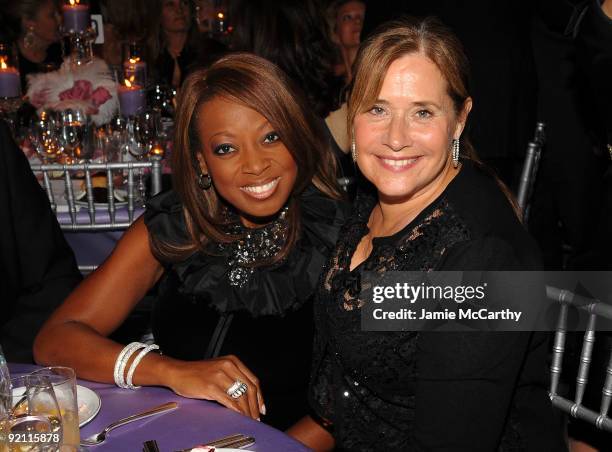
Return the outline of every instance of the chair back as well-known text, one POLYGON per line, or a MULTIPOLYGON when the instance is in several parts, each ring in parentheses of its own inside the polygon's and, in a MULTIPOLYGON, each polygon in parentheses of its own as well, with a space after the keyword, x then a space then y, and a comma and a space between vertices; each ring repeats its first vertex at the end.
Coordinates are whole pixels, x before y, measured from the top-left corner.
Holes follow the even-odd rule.
POLYGON ((599 300, 590 298, 573 293, 569 291, 547 286, 547 297, 561 304, 554 340, 552 356, 551 373, 551 380, 549 393, 553 406, 575 418, 580 419, 594 425, 600 429, 612 433, 612 420, 608 415, 612 399, 612 350, 607 351, 610 353, 606 371, 606 375, 602 390, 600 406, 598 411, 583 405, 583 401, 588 381, 589 373, 595 342, 595 333, 597 316, 612 320, 612 306, 599 300), (566 343, 568 315, 569 306, 574 306, 589 313, 588 323, 584 335, 576 381, 574 400, 570 400, 558 394, 561 376, 564 351, 566 343))
POLYGON ((539 164, 542 148, 545 142, 545 124, 539 121, 536 125, 536 129, 533 140, 528 143, 527 151, 525 157, 517 194, 517 202, 523 214, 523 218, 526 223, 529 212, 529 202, 532 195, 539 164))
POLYGON ((34 173, 41 176, 43 187, 48 195, 51 206, 57 216, 62 230, 67 231, 106 231, 127 229, 135 219, 137 193, 139 189, 137 181, 138 171, 150 170, 151 178, 151 186, 150 195, 155 195, 161 191, 161 157, 153 156, 146 162, 96 163, 61 164, 40 164, 31 166, 34 173), (67 215, 61 215, 58 211, 58 203, 52 187, 52 181, 58 174, 63 181, 64 191, 63 197, 67 205, 67 215), (107 198, 105 203, 96 203, 94 199, 94 190, 93 177, 100 174, 105 176, 106 182, 107 198), (116 175, 123 181, 127 178, 125 202, 119 202, 116 198, 116 188, 115 179, 116 175), (75 179, 83 179, 86 197, 86 201, 78 202, 73 184, 75 179), (127 207, 127 213, 118 218, 117 212, 119 205, 127 207), (87 217, 84 222, 82 216, 77 216, 83 207, 87 213, 87 217))

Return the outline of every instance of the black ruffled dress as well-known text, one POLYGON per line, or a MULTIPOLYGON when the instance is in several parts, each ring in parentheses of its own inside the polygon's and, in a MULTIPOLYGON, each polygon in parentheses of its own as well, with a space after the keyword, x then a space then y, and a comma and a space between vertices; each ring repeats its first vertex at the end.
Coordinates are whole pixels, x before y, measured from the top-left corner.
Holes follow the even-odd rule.
MULTIPOLYGON (((163 263, 167 270, 160 284, 160 294, 153 308, 153 331, 155 340, 165 355, 184 360, 197 360, 230 354, 236 355, 260 380, 268 414, 261 419, 278 429, 285 429, 307 413, 307 389, 312 350, 313 323, 312 318, 312 298, 324 261, 334 245, 348 208, 344 203, 327 198, 313 187, 308 187, 300 197, 301 233, 299 241, 286 259, 275 265, 257 268, 239 285, 232 283, 231 273, 237 268, 229 254, 209 255, 198 252, 179 263, 163 263)), ((180 243, 187 240, 181 202, 176 194, 171 191, 156 196, 149 202, 145 216, 145 223, 150 235, 169 243, 180 243)))

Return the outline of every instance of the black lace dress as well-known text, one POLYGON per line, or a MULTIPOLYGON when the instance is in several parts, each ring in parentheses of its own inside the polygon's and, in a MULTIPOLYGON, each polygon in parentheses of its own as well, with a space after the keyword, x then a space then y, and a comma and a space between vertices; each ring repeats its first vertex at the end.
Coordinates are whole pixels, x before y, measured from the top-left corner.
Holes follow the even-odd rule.
POLYGON ((367 222, 376 201, 375 195, 360 194, 355 202, 354 213, 343 228, 337 245, 324 269, 315 306, 315 348, 310 395, 311 406, 319 418, 329 423, 340 451, 415 451, 419 450, 462 451, 528 450, 539 451, 564 450, 560 432, 553 421, 552 407, 547 396, 547 335, 530 333, 371 332, 361 330, 360 306, 365 302, 358 300, 361 271, 504 270, 535 268, 538 261, 532 244, 494 180, 467 162, 442 195, 405 228, 393 236, 374 238, 371 255, 353 271, 349 271, 351 258, 359 242, 368 231, 367 222))
MULTIPOLYGON (((293 250, 285 260, 272 266, 256 268, 252 273, 237 265, 230 248, 218 255, 194 254, 180 263, 165 263, 166 272, 160 286, 160 294, 154 306, 153 329, 155 340, 164 354, 183 360, 197 360, 230 354, 236 355, 260 380, 268 414, 262 420, 280 429, 287 428, 307 413, 307 390, 312 351, 312 298, 323 263, 336 242, 339 229, 345 217, 346 207, 343 203, 329 199, 310 186, 300 197, 301 236, 293 250), (242 282, 236 283, 236 276, 242 276, 242 282)), ((174 192, 167 192, 152 199, 146 208, 145 221, 149 234, 170 243, 181 243, 187 239, 180 201, 174 192)))

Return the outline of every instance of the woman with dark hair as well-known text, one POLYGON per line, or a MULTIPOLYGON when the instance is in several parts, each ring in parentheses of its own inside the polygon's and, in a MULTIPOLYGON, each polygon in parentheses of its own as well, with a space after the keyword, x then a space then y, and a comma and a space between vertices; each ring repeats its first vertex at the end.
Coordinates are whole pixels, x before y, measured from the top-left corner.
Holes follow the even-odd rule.
POLYGON ((354 84, 348 103, 352 155, 373 191, 358 194, 353 213, 341 231, 340 238, 323 271, 315 304, 315 349, 310 401, 318 422, 307 417, 289 432, 314 449, 355 451, 396 450, 493 451, 497 450, 558 451, 565 449, 560 430, 555 424, 552 407, 547 391, 547 334, 526 332, 483 332, 413 331, 404 323, 401 331, 369 331, 362 329, 362 318, 372 301, 361 293, 365 271, 382 277, 394 272, 527 270, 538 269, 538 253, 522 225, 508 190, 479 163, 464 131, 472 103, 468 88, 468 61, 457 38, 436 19, 404 19, 386 24, 363 44, 356 59, 354 84))
POLYGON ((264 420, 277 428, 285 428, 306 412, 306 387, 312 336, 311 298, 323 261, 336 240, 344 210, 333 179, 333 164, 318 131, 319 125, 282 71, 266 60, 249 54, 236 54, 218 60, 207 70, 194 71, 186 80, 180 94, 173 159, 173 190, 151 199, 144 216, 128 230, 109 259, 76 290, 46 324, 37 338, 34 351, 38 363, 61 364, 75 368, 79 377, 131 387, 135 384, 167 386, 182 396, 214 400, 253 418, 268 413, 264 420), (130 361, 138 344, 124 347, 106 338, 126 317, 140 298, 159 280, 161 294, 154 307, 153 334, 164 356, 149 354, 141 361, 130 361))
POLYGON ((234 27, 231 46, 235 50, 252 52, 278 65, 304 92, 314 113, 323 119, 339 105, 342 81, 333 75, 334 49, 325 34, 325 21, 315 2, 311 0, 238 0, 231 2, 230 17, 234 27))
MULTIPOLYGON (((195 18, 195 9, 189 0, 161 0, 161 11, 159 23, 158 43, 159 55, 155 63, 157 74, 156 78, 158 82, 169 86, 179 87, 189 71, 196 67, 206 67, 225 52, 225 46, 204 34, 200 33, 195 18)), ((159 0, 155 0, 158 4, 159 0)))
POLYGON ((46 72, 59 68, 62 62, 62 56, 61 47, 59 43, 60 35, 59 27, 60 23, 59 11, 54 0, 0 0, 0 42, 6 42, 16 45, 19 53, 19 68, 21 77, 22 91, 26 91, 27 75, 40 72, 46 72))

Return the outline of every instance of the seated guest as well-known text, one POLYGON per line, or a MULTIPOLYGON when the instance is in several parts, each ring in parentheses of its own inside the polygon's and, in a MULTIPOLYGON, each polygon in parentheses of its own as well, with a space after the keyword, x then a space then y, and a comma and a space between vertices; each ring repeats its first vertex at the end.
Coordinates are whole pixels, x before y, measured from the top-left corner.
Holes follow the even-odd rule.
POLYGON ((40 364, 61 364, 75 368, 79 377, 104 382, 116 382, 119 386, 148 385, 167 386, 181 396, 214 400, 249 417, 262 419, 279 428, 287 427, 306 413, 307 369, 312 348, 312 296, 325 256, 334 245, 344 212, 333 178, 334 164, 319 131, 319 125, 282 71, 266 60, 249 54, 235 54, 217 61, 207 70, 194 71, 186 80, 180 93, 173 158, 173 190, 152 198, 144 215, 126 232, 108 260, 85 280, 50 318, 37 338, 34 351, 40 364), (153 334, 163 354, 149 353, 138 365, 135 351, 106 338, 123 321, 149 288, 159 281, 161 294, 153 309, 153 334))
POLYGON ((23 153, 14 142, 5 123, 0 120, 0 204, 2 211, 0 218, 0 297, 2 308, 0 312, 0 341, 8 361, 29 363, 33 362, 32 347, 36 335, 43 323, 68 295, 81 279, 72 251, 66 242, 51 208, 47 197, 33 174, 23 153))
POLYGON ((194 11, 186 0, 161 0, 160 26, 158 36, 158 42, 159 54, 156 60, 157 83, 179 88, 189 71, 194 69, 207 67, 225 52, 225 46, 205 34, 200 33, 195 20, 194 11))
MULTIPOLYGON (((236 0, 231 3, 230 15, 234 25, 231 44, 233 49, 252 52, 269 60, 278 65, 304 92, 307 98, 311 111, 317 115, 323 123, 330 113, 339 107, 344 80, 333 74, 334 49, 326 34, 325 20, 314 0, 236 0)), ((326 125, 325 130, 341 169, 339 176, 353 177, 354 167, 350 161, 347 148, 342 148, 343 142, 341 135, 338 139, 330 133, 330 128, 326 125)))
POLYGON ((353 127, 352 156, 373 190, 358 194, 353 210, 324 269, 315 304, 315 351, 311 387, 311 404, 319 423, 307 417, 289 431, 292 435, 317 450, 371 451, 375 450, 474 451, 516 450, 529 451, 559 451, 565 449, 560 430, 554 426, 552 406, 547 394, 547 335, 527 332, 496 333, 423 331, 377 332, 361 330, 361 308, 369 301, 360 299, 362 272, 457 270, 522 270, 538 268, 538 258, 532 241, 524 230, 507 189, 481 166, 464 132, 472 103, 468 89, 468 63, 458 39, 436 19, 405 19, 387 24, 365 42, 357 57, 353 90, 349 99, 349 122, 353 127))
POLYGON ((22 92, 26 92, 27 75, 40 72, 46 72, 58 69, 62 62, 62 56, 61 47, 59 43, 60 33, 59 27, 60 23, 59 11, 54 0, 1 0, 0 5, 0 35, 4 35, 0 40, 16 44, 19 55, 19 67, 21 78, 22 92))
POLYGON ((352 68, 361 40, 361 34, 366 7, 364 1, 354 0, 335 0, 328 8, 327 13, 331 39, 337 47, 339 52, 339 60, 335 66, 335 71, 336 75, 344 76, 349 84, 352 77, 352 68))

